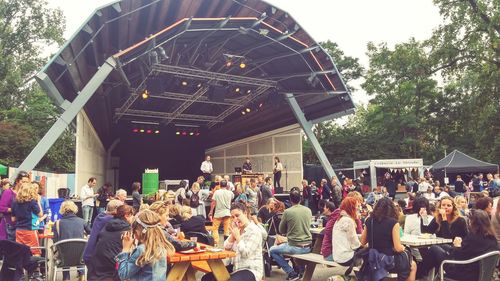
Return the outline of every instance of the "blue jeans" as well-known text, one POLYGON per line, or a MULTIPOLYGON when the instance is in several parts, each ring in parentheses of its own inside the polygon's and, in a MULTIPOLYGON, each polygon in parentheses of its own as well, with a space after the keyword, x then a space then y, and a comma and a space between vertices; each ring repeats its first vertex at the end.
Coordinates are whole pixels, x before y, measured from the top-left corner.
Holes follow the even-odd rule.
POLYGON ((104 213, 106 210, 106 208, 104 207, 98 207, 97 210, 98 210, 98 214, 104 213))
POLYGON ((83 218, 85 222, 86 225, 90 227, 93 213, 93 206, 86 205, 82 207, 83 218))
POLYGON ((8 240, 12 241, 16 241, 16 227, 12 225, 7 223, 6 225, 7 239, 8 240))
POLYGON ((310 247, 305 247, 305 248, 293 246, 291 246, 287 243, 281 243, 283 244, 272 246, 270 249, 270 253, 275 262, 288 274, 292 273, 294 270, 288 263, 283 256, 285 254, 305 254, 310 252, 311 251, 310 247))

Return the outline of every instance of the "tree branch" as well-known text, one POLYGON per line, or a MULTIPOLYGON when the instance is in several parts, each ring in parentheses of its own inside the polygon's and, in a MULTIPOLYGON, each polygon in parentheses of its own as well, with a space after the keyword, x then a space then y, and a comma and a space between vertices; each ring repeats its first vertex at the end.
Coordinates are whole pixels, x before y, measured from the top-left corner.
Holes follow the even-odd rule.
POLYGON ((487 25, 491 25, 496 32, 500 35, 500 27, 495 25, 491 23, 491 19, 488 16, 488 15, 480 11, 476 0, 468 0, 469 3, 472 9, 487 25))

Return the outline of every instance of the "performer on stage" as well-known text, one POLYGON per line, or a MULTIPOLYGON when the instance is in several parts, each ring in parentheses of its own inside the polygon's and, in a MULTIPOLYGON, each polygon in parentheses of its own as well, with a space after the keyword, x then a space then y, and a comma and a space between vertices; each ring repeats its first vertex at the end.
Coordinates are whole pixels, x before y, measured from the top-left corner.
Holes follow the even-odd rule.
POLYGON ((213 172, 213 168, 212 164, 210 160, 210 156, 208 154, 205 159, 206 160, 202 162, 200 169, 201 170, 206 181, 211 181, 211 173, 213 172))
POLYGON ((281 174, 282 174, 283 166, 280 160, 276 155, 274 158, 274 167, 273 171, 274 177, 274 184, 275 190, 282 190, 282 188, 280 184, 281 174))
POLYGON ((245 163, 243 163, 242 168, 243 174, 247 174, 252 173, 252 165, 249 158, 247 156, 245 163))

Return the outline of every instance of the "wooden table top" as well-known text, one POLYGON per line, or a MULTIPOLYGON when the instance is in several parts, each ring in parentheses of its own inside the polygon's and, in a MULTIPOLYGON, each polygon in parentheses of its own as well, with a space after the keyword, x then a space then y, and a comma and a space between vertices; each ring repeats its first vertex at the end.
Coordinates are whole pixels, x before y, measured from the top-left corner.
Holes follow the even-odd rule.
POLYGON ((174 263, 190 261, 216 260, 217 260, 234 257, 236 256, 236 253, 232 251, 227 251, 225 250, 217 252, 213 252, 209 251, 209 247, 211 246, 207 246, 207 251, 199 253, 184 254, 184 253, 177 252, 173 255, 168 257, 167 260, 170 263, 174 263))
POLYGON ((412 246, 416 247, 421 246, 428 246, 432 245, 445 244, 452 243, 453 240, 451 239, 442 238, 438 237, 434 237, 424 238, 423 236, 404 234, 401 238, 401 243, 408 246, 412 246))
POLYGON ((324 227, 319 227, 321 228, 310 228, 310 232, 313 234, 323 234, 324 227))

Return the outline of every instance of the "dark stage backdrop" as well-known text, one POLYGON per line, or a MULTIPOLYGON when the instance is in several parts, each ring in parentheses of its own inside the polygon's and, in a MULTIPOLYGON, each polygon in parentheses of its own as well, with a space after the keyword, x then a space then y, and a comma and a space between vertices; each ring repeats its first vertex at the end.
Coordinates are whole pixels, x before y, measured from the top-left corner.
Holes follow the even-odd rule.
POLYGON ((204 142, 202 136, 177 136, 173 133, 155 135, 155 134, 148 135, 146 134, 131 133, 122 137, 113 155, 120 157, 120 162, 119 187, 125 189, 130 193, 131 184, 135 181, 142 182, 142 174, 146 168, 158 168, 160 180, 169 179, 189 179, 190 184, 202 173, 199 169, 204 157, 204 142))

